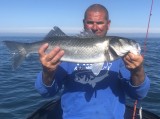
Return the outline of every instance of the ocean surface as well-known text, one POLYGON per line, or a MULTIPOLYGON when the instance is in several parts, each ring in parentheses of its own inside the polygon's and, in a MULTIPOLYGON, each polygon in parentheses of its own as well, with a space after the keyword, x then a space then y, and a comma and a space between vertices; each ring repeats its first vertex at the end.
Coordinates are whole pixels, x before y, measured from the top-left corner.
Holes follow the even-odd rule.
MULTIPOLYGON (((7 40, 23 42, 28 42, 37 41, 42 39, 42 37, 21 37, 23 36, 15 37, 17 36, 11 37, 6 37, 0 37, 0 119, 24 119, 34 111, 43 105, 47 102, 53 98, 47 99, 45 99, 41 97, 35 89, 34 87, 34 83, 36 79, 36 75, 41 71, 41 65, 39 62, 38 55, 32 55, 28 57, 27 58, 17 70, 13 71, 11 63, 12 63, 12 57, 7 49, 2 42, 2 41, 7 40)), ((145 54, 144 61, 145 70, 151 81, 151 86, 148 94, 146 98, 141 101, 140 103, 143 109, 147 110, 160 116, 160 52, 160 38, 148 38, 146 46, 146 50, 145 54)), ((135 38, 135 37, 131 39, 134 39, 141 44, 143 50, 144 41, 144 38, 135 38)), ((133 105, 134 100, 128 99, 127 102, 133 105)))

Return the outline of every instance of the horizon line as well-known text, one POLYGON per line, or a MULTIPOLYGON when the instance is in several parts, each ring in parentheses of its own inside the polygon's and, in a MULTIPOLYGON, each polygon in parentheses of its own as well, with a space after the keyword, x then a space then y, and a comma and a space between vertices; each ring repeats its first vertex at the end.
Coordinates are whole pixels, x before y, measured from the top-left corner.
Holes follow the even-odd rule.
MULTIPOLYGON (((39 34, 43 33, 41 34, 45 33, 44 34, 49 32, 52 28, 53 30, 53 27, 26 27, 20 28, 16 27, 18 28, 0 28, 0 32, 1 34, 3 33, 7 34, 5 33, 12 33, 12 34, 16 33, 20 34, 18 33, 24 33, 28 34, 29 33, 34 34, 41 33, 39 34)), ((110 33, 145 33, 147 32, 146 28, 142 27, 138 28, 139 27, 131 27, 133 28, 129 27, 131 28, 126 27, 122 28, 118 27, 110 27, 109 31, 107 32, 110 33)), ((68 33, 79 33, 84 30, 83 29, 82 27, 81 27, 58 27, 64 32, 67 34, 68 33)), ((149 31, 149 33, 160 33, 159 30, 159 28, 150 28, 149 31)))

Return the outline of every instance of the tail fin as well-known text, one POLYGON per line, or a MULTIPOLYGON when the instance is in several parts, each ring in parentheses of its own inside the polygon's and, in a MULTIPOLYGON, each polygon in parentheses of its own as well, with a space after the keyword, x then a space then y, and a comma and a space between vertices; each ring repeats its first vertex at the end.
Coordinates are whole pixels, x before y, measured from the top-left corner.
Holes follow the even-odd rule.
POLYGON ((21 43, 13 41, 3 41, 3 42, 8 48, 11 52, 12 56, 13 55, 12 59, 13 57, 12 67, 14 71, 22 62, 25 58, 27 54, 27 49, 26 51, 25 44, 23 43, 21 43))

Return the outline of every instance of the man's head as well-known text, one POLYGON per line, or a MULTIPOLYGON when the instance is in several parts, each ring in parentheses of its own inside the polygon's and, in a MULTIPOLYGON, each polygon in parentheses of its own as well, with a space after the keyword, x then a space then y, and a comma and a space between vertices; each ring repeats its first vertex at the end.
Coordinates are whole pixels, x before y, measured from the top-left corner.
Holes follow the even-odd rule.
POLYGON ((108 11, 105 7, 99 4, 94 4, 89 7, 87 9, 85 13, 83 22, 84 26, 84 29, 87 30, 92 30, 92 32, 98 36, 102 37, 106 35, 110 25, 110 23, 108 11))

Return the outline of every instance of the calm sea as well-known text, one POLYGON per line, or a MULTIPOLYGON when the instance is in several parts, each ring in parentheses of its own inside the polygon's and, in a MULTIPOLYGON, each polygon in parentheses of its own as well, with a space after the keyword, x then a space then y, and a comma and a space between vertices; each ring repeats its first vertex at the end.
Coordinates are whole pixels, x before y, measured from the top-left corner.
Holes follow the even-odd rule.
MULTIPOLYGON (((24 42, 30 42, 40 40, 43 38, 39 37, 0 37, 0 119, 24 119, 30 114, 38 108, 40 107, 51 99, 45 99, 40 96, 37 92, 34 87, 34 83, 36 78, 37 72, 38 74, 41 70, 41 64, 39 63, 38 56, 36 55, 32 55, 27 58, 19 68, 15 71, 13 71, 11 66, 12 58, 7 48, 3 45, 1 41, 8 40, 24 42)), ((149 111, 154 113, 160 116, 160 52, 160 42, 159 38, 149 38, 147 42, 147 50, 145 54, 145 58, 144 62, 145 70, 148 75, 150 78, 151 82, 151 86, 149 92, 147 96, 144 100, 141 101, 142 108, 149 111)), ((138 42, 143 46, 144 38, 134 38, 138 42)), ((132 100, 128 99, 128 103, 132 102, 132 100)))

